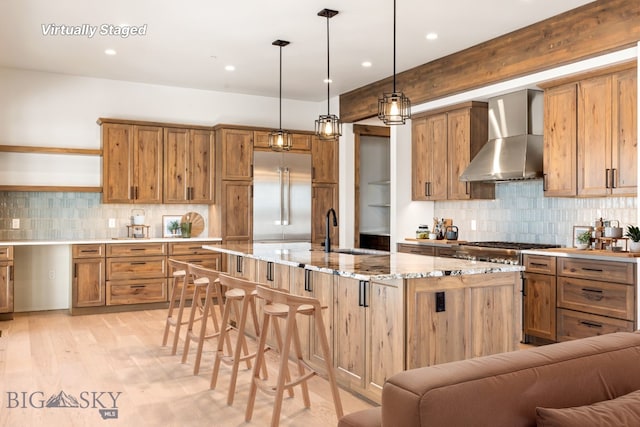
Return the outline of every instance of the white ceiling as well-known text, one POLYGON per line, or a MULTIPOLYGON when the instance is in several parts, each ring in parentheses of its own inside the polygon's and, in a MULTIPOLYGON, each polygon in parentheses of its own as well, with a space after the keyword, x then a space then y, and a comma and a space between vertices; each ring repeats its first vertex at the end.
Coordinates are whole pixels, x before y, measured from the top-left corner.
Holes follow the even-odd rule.
MULTIPOLYGON (((316 15, 323 7, 338 10, 339 14, 330 20, 332 97, 392 75, 393 2, 389 0, 182 0, 0 0, 0 66, 156 84, 278 97, 279 49, 271 44, 277 38, 292 42, 283 49, 283 98, 319 101, 326 99, 326 19, 316 15), (117 36, 44 36, 42 26, 52 24, 74 26, 85 24, 98 27, 103 24, 147 26, 146 35, 124 38, 117 36), (116 49, 117 54, 111 57, 104 54, 106 48, 116 49), (373 67, 362 68, 362 61, 372 61, 373 67), (232 73, 224 70, 229 63, 237 68, 232 73)), ((403 71, 590 2, 582 0, 397 0, 397 72, 403 71), (424 38, 428 32, 438 32, 439 38, 434 42, 424 38)))

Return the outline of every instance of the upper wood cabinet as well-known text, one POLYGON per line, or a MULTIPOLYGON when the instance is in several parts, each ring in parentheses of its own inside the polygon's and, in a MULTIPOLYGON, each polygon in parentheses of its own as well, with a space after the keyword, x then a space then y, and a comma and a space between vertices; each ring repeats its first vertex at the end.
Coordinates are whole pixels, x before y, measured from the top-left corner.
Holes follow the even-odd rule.
MULTIPOLYGON (((292 133, 292 152, 309 152, 311 149, 311 141, 312 135, 310 134, 292 133)), ((268 140, 269 131, 256 130, 254 133, 254 149, 269 149, 268 140)))
POLYGON ((220 150, 221 180, 251 180, 253 176, 253 138, 254 132, 251 130, 228 128, 219 128, 216 133, 216 139, 220 145, 220 150))
POLYGON ((447 117, 445 113, 422 117, 412 119, 412 200, 445 200, 447 193, 446 181, 447 177, 447 117))
POLYGON ((635 195, 637 186, 637 107, 636 68, 608 75, 581 81, 578 85, 578 196, 599 196, 612 194, 621 195, 635 195))
POLYGON ((544 176, 544 191, 546 196, 584 196, 588 197, 613 195, 632 196, 637 195, 637 74, 635 62, 604 70, 599 70, 572 81, 554 82, 545 85, 544 176))
POLYGON ((124 124, 104 123, 102 127, 103 167, 103 203, 162 203, 162 194, 163 131, 162 127, 124 124))
POLYGON ((214 185, 215 172, 214 174, 215 154, 213 132, 205 129, 165 128, 164 133, 164 203, 192 203, 211 204, 215 202, 214 185))
POLYGON ((339 163, 338 140, 322 141, 314 136, 311 139, 312 169, 312 183, 338 183, 339 172, 338 171, 339 163))
MULTIPOLYGON (((313 183, 312 188, 311 243, 320 244, 325 241, 326 233, 326 215, 330 208, 334 208, 339 219, 338 200, 338 184, 317 184, 313 183)), ((330 230, 330 237, 333 245, 338 246, 339 238, 339 227, 334 227, 331 223, 330 230)))
POLYGON ((544 96, 544 139, 543 157, 544 183, 543 187, 545 196, 573 196, 577 194, 576 172, 577 164, 576 146, 577 136, 577 89, 575 83, 546 89, 544 96))
POLYGON ((490 199, 494 198, 494 183, 462 182, 459 178, 473 158, 487 141, 488 129, 487 103, 472 102, 449 108, 447 111, 440 110, 412 118, 412 200, 445 200, 490 199))

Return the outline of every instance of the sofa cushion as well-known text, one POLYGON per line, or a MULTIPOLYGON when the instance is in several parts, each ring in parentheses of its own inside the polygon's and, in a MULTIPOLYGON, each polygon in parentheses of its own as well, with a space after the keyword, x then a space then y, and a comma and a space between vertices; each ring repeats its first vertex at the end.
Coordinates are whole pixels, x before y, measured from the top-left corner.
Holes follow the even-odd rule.
POLYGON ((640 390, 639 390, 614 399, 595 403, 591 405, 576 407, 556 409, 557 408, 536 408, 536 419, 538 427, 575 427, 598 426, 636 426, 640 425, 640 390))

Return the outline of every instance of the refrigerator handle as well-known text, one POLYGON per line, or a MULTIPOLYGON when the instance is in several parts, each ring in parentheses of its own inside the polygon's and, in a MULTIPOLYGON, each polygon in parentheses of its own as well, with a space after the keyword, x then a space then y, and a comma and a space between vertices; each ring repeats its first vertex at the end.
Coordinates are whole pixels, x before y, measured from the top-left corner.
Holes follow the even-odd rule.
POLYGON ((283 203, 284 195, 283 172, 282 167, 278 167, 279 187, 280 192, 279 203, 279 218, 276 222, 277 225, 282 225, 283 221, 283 203))
POLYGON ((284 197, 283 199, 285 216, 282 225, 290 225, 291 197, 291 182, 290 171, 288 167, 284 168, 286 182, 284 188, 284 197))

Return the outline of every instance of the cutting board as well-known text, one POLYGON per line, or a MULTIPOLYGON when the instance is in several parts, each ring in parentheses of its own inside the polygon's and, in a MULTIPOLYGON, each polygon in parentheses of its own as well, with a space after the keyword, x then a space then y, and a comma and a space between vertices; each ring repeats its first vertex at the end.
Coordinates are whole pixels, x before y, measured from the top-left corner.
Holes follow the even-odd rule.
POLYGON ((186 222, 190 221, 192 223, 191 232, 191 237, 198 237, 204 230, 204 219, 199 213, 195 212, 188 212, 181 217, 181 222, 186 222))

